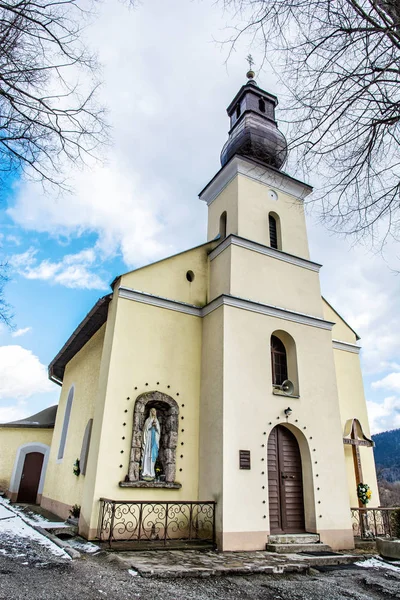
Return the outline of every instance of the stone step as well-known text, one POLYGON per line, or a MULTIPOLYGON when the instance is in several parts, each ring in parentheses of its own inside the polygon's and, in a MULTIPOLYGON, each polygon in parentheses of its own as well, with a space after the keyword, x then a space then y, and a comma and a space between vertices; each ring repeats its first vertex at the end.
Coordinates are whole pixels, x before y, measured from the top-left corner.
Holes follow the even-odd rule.
POLYGON ((49 522, 43 521, 36 524, 43 529, 56 536, 61 537, 75 537, 78 532, 78 527, 74 525, 66 523, 60 522, 49 522))
POLYGON ((307 543, 303 544, 299 543, 279 544, 275 544, 268 543, 266 546, 266 550, 270 552, 278 553, 283 554, 291 553, 312 552, 331 552, 332 550, 330 546, 326 544, 318 543, 307 543))
POLYGON ((277 534, 269 535, 268 542, 270 544, 312 544, 320 542, 320 538, 319 534, 305 533, 303 534, 277 534))

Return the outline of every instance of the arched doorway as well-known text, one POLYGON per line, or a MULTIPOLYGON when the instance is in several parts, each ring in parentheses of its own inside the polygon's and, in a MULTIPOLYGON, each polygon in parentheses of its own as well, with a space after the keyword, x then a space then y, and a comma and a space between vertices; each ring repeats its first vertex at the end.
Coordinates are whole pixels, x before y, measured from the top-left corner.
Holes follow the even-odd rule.
POLYGON ((302 464, 299 445, 294 434, 286 427, 278 424, 270 433, 267 450, 268 472, 269 505, 270 527, 271 533, 300 533, 305 532, 305 523, 303 489, 302 464))
POLYGON ((17 499, 17 502, 29 503, 34 504, 36 503, 41 476, 44 457, 44 454, 39 452, 31 452, 26 454, 21 476, 17 499))

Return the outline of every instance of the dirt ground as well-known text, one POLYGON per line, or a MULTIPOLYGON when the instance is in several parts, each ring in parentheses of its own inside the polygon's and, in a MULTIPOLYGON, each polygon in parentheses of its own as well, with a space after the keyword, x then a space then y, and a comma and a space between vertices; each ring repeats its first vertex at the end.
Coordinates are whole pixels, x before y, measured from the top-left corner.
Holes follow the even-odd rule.
POLYGON ((94 555, 83 555, 81 559, 73 561, 51 555, 46 548, 31 540, 25 543, 24 548, 16 547, 10 552, 10 547, 4 539, 0 539, 0 600, 40 599, 53 600, 98 600, 106 598, 120 600, 134 599, 145 600, 286 600, 340 600, 344 599, 365 600, 383 600, 400 599, 400 573, 392 570, 346 566, 341 568, 325 567, 318 571, 312 569, 309 575, 272 576, 268 575, 226 576, 201 578, 153 579, 133 575, 114 557, 104 552, 94 555))

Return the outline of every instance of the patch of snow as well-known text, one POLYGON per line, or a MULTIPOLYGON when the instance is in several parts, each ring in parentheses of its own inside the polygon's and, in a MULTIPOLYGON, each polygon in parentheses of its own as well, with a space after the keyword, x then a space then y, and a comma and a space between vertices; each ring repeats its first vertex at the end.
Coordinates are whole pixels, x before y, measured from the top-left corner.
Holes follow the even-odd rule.
POLYGON ((382 559, 378 558, 371 558, 366 560, 355 563, 358 566, 366 568, 375 568, 393 570, 400 574, 400 562, 398 567, 392 563, 387 562, 382 559))
POLYGON ((20 516, 13 513, 5 504, 1 498, 0 501, 0 540, 3 536, 6 537, 28 539, 35 541, 46 547, 53 555, 71 560, 71 557, 62 549, 56 545, 50 540, 39 533, 24 521, 20 516))
POLYGON ((136 570, 132 569, 129 569, 128 572, 130 575, 135 577, 139 575, 139 574, 136 570))
POLYGON ((69 545, 81 552, 89 554, 93 554, 99 551, 100 551, 100 549, 96 544, 86 541, 81 538, 73 538, 69 540, 68 541, 69 545))

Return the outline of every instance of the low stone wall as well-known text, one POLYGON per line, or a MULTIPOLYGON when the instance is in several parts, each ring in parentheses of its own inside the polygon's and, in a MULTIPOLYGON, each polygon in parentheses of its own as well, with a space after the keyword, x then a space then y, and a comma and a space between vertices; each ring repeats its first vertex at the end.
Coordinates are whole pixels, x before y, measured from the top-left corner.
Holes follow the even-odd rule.
POLYGON ((378 552, 383 557, 396 560, 400 560, 400 539, 392 539, 376 538, 376 544, 378 552))

